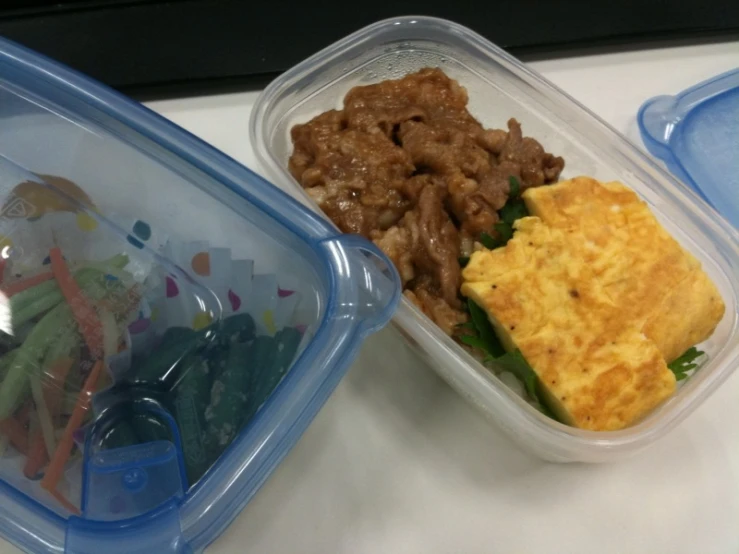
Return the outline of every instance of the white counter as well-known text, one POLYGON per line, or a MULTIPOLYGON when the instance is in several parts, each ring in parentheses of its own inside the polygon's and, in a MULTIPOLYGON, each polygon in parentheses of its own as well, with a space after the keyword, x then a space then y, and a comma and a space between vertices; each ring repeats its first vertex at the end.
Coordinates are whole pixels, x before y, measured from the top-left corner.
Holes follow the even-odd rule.
MULTIPOLYGON (((641 456, 613 465, 552 465, 527 456, 474 411, 412 353, 390 329, 370 339, 356 363, 301 440, 245 510, 206 552, 277 554, 303 553, 372 554, 511 553, 736 554, 739 550, 739 374, 733 377, 683 424, 641 456)), ((637 143, 635 114, 642 101, 653 95, 677 92, 708 77, 739 66, 739 42, 620 53, 536 62, 531 65, 637 143)), ((256 92, 153 102, 149 106, 249 166, 259 171, 248 138, 248 117, 256 92)), ((0 553, 17 552, 4 542, 0 553)))

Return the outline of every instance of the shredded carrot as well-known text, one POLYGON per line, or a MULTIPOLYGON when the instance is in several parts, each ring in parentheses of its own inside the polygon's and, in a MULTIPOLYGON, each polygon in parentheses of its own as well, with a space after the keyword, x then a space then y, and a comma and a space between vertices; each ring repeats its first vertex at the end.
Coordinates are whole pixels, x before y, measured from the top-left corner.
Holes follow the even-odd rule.
POLYGON ((58 491, 56 489, 48 491, 52 496, 70 512, 76 515, 80 515, 80 510, 68 500, 58 491))
POLYGON ((11 443, 19 452, 25 456, 27 456, 29 451, 28 434, 24 426, 15 417, 11 417, 0 421, 0 433, 8 437, 11 443))
POLYGON ((69 270, 59 248, 55 247, 50 250, 50 258, 53 274, 73 314, 92 356, 96 359, 103 356, 103 344, 102 325, 92 303, 85 296, 69 270))
POLYGON ((43 436, 39 428, 30 439, 30 443, 28 453, 24 467, 24 474, 27 478, 31 479, 35 477, 43 467, 48 459, 46 447, 43 436))
POLYGON ((52 279, 54 276, 53 272, 50 271, 42 273, 30 277, 18 280, 1 287, 0 289, 7 298, 11 297, 30 288, 52 279))
POLYGON ((53 493, 64 471, 64 467, 70 456, 73 446, 73 433, 82 423, 90 401, 91 396, 96 387, 99 378, 102 372, 103 362, 99 359, 92 369, 79 395, 72 414, 68 421, 63 434, 52 457, 41 484, 43 488, 53 493))

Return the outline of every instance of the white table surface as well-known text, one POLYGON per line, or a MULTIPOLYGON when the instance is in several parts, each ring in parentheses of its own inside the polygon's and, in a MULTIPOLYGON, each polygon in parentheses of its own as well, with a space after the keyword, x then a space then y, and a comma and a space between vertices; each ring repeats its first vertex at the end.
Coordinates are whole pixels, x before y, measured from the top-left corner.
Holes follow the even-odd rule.
MULTIPOLYGON (((413 354, 391 329, 370 338, 351 370, 299 442, 245 510, 207 550, 208 554, 242 553, 279 554, 302 553, 390 554, 493 553, 736 554, 739 550, 739 373, 673 432, 638 457, 608 465, 549 464, 525 454, 473 410, 413 354)), ((638 143, 635 114, 642 101, 654 95, 674 92, 739 65, 739 42, 734 42, 606 54, 535 62, 530 65, 638 143)), ((254 169, 259 170, 248 137, 248 116, 258 93, 250 92, 152 102, 149 106, 254 169)), ((0 543, 0 554, 18 552, 10 544, 0 543)))

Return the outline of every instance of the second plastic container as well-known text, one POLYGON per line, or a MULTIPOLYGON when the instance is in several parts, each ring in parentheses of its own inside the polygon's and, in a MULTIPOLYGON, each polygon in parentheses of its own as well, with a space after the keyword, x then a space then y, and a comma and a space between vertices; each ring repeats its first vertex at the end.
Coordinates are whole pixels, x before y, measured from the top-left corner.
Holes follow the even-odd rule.
POLYGON ((43 57, 0 38, 0 444, 0 534, 25 551, 54 554, 199 553, 233 520, 301 435, 348 368, 364 336, 388 322, 399 296, 397 276, 384 256, 367 240, 338 235, 331 226, 252 172, 142 106, 43 57))

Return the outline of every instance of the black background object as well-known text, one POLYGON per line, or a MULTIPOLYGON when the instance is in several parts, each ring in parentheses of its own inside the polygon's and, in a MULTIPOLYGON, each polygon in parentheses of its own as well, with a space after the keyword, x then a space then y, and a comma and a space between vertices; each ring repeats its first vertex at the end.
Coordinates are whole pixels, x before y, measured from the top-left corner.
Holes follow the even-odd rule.
POLYGON ((118 89, 145 95, 165 91, 175 93, 194 88, 212 88, 237 83, 241 86, 262 86, 275 76, 320 49, 374 21, 400 15, 430 15, 452 20, 471 28, 518 56, 565 51, 584 46, 606 46, 669 39, 694 39, 739 32, 739 0, 623 0, 619 2, 595 0, 529 0, 469 1, 457 0, 402 0, 295 2, 272 0, 90 0, 86 1, 0 0, 0 34, 52 57, 118 89))

